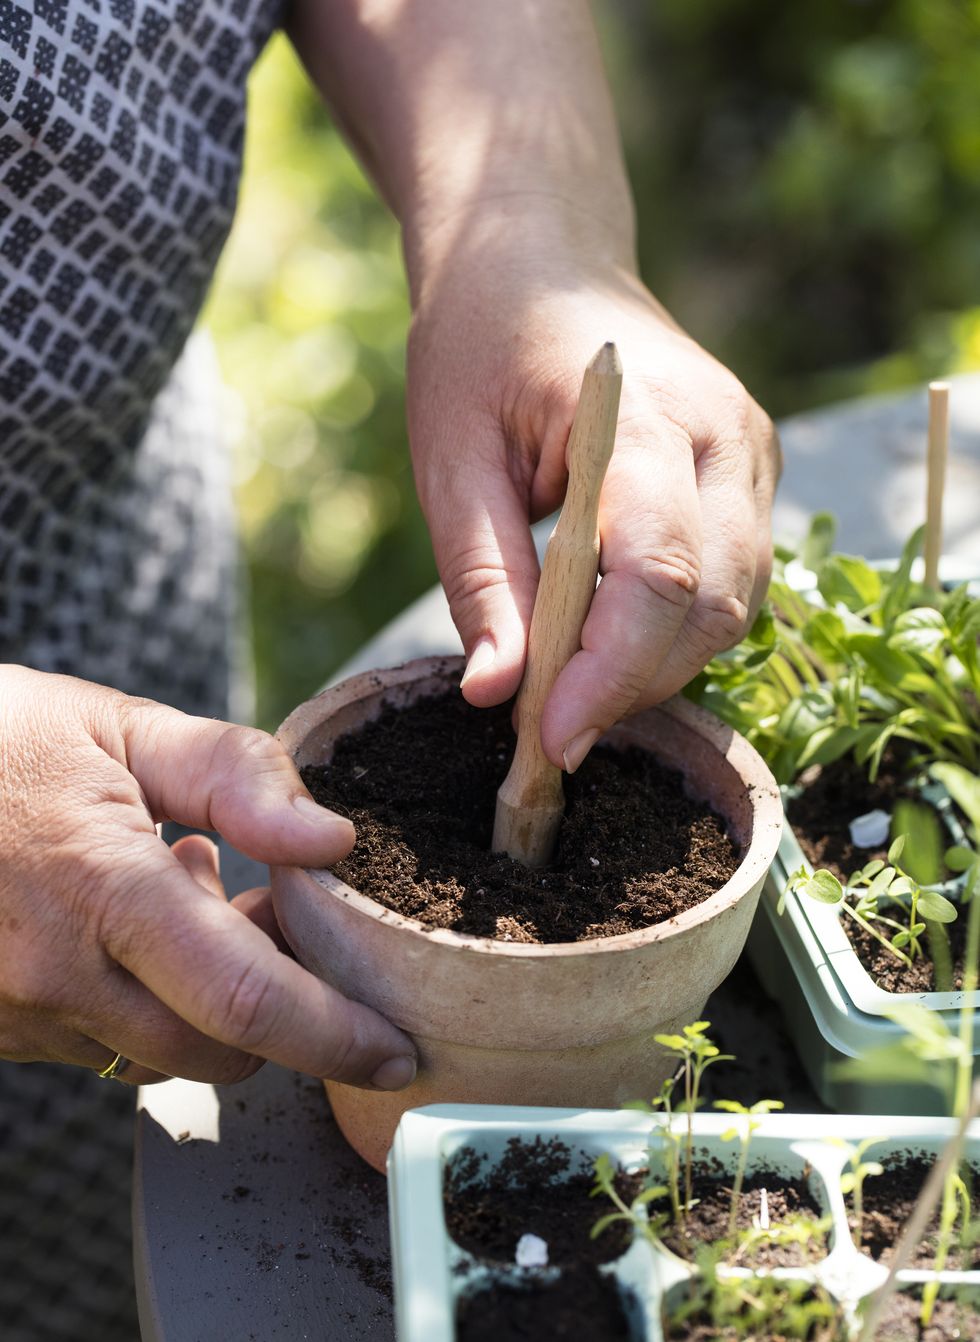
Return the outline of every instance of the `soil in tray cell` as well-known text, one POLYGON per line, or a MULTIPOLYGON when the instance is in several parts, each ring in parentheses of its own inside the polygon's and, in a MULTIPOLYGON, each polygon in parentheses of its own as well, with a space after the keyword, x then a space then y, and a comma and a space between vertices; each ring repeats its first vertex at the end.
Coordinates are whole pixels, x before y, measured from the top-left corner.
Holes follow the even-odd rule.
POLYGON ((534 1339, 567 1342, 630 1342, 634 1335, 615 1283, 602 1277, 593 1268, 563 1274, 555 1284, 536 1282, 520 1288, 499 1283, 464 1298, 457 1311, 456 1342, 530 1342, 534 1339))
MULTIPOLYGON (((932 1159, 908 1153, 893 1157, 879 1157, 885 1172, 866 1179, 863 1189, 862 1248, 873 1257, 885 1263, 889 1261, 893 1248, 907 1221, 919 1192, 932 1166, 932 1159)), ((949 1269, 972 1270, 980 1267, 980 1242, 976 1241, 965 1245, 960 1240, 961 1224, 957 1223, 952 1247, 945 1265, 949 1269)), ((935 1264, 935 1252, 939 1226, 938 1209, 908 1266, 916 1268, 932 1268, 935 1264)), ((961 1173, 972 1195, 974 1221, 977 1216, 977 1193, 980 1188, 980 1168, 963 1166, 961 1173)))
MULTIPOLYGON (((851 1342, 852 1335, 841 1310, 825 1295, 818 1296, 818 1291, 801 1288, 803 1304, 820 1301, 809 1317, 794 1311, 794 1322, 785 1327, 776 1322, 757 1325, 747 1308, 734 1322, 715 1321, 708 1306, 681 1319, 668 1317, 664 1323, 664 1335, 668 1342, 851 1342)), ((759 1286, 750 1279, 743 1287, 749 1296, 759 1300, 759 1286)))
POLYGON ((923 1326, 920 1319, 921 1299, 915 1292, 898 1292, 888 1304, 883 1318, 876 1331, 875 1342, 980 1342, 980 1290, 967 1288, 952 1298, 937 1300, 928 1324, 923 1326))
POLYGON ((741 858, 717 814, 685 794, 682 777, 639 748, 597 747, 574 775, 565 777, 566 811, 553 864, 535 872, 505 856, 490 852, 497 789, 510 767, 515 742, 509 705, 478 711, 453 691, 400 709, 387 708, 376 721, 339 739, 329 765, 305 767, 301 776, 317 802, 350 816, 357 830, 356 848, 333 870, 345 882, 395 911, 431 926, 513 942, 552 943, 618 935, 668 919, 712 896, 731 876, 741 858))
MULTIPOLYGON (((758 1226, 763 1218, 763 1189, 769 1222, 773 1228, 797 1220, 817 1223, 823 1214, 804 1177, 795 1178, 772 1171, 756 1169, 746 1177, 738 1203, 737 1228, 742 1231, 758 1226)), ((693 1258, 698 1244, 712 1244, 728 1236, 732 1188, 731 1173, 721 1173, 711 1165, 695 1166, 692 1192, 695 1203, 687 1213, 683 1230, 673 1226, 664 1231, 663 1238, 668 1247, 682 1257, 693 1258)), ((814 1234, 800 1243, 763 1242, 752 1252, 739 1258, 739 1265, 757 1267, 788 1267, 801 1266, 823 1257, 826 1252, 826 1236, 814 1225, 814 1234)), ((650 1212, 663 1209, 662 1203, 654 1203, 650 1212)))
MULTIPOLYGON (((458 1153, 447 1168, 444 1183, 444 1211, 449 1234, 457 1244, 483 1261, 514 1264, 517 1244, 524 1234, 533 1234, 547 1243, 549 1266, 597 1264, 617 1259, 628 1247, 632 1235, 626 1223, 615 1223, 594 1240, 589 1236, 594 1222, 614 1208, 606 1199, 590 1197, 595 1182, 591 1163, 555 1139, 546 1141, 539 1137, 528 1143, 512 1137, 502 1158, 490 1167, 469 1147, 458 1153)), ((628 1205, 641 1188, 642 1175, 618 1175, 619 1192, 628 1205)))

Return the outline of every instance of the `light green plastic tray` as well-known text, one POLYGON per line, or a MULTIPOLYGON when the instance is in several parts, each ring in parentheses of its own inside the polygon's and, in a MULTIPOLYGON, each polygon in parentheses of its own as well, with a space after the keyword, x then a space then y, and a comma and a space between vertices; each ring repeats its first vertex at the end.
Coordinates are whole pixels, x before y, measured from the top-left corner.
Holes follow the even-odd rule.
MULTIPOLYGON (((625 1169, 659 1168, 660 1150, 647 1150, 653 1119, 637 1112, 438 1105, 408 1112, 401 1120, 388 1160, 397 1342, 454 1342, 457 1301, 489 1281, 554 1278, 560 1269, 520 1269, 481 1264, 448 1237, 443 1211, 443 1181, 448 1161, 467 1146, 492 1161, 500 1158, 510 1138, 560 1140, 588 1161, 605 1152, 625 1169)), ((773 1270, 778 1277, 821 1283, 840 1304, 855 1327, 861 1303, 884 1279, 886 1270, 853 1247, 839 1182, 848 1152, 830 1138, 852 1143, 882 1137, 871 1153, 879 1159, 891 1152, 936 1155, 956 1126, 948 1119, 897 1119, 882 1116, 773 1114, 763 1118, 752 1140, 749 1165, 804 1176, 832 1225, 827 1255, 811 1267, 773 1270)), ((691 1266, 637 1238, 619 1259, 600 1268, 622 1291, 635 1342, 663 1342, 661 1307, 666 1295, 691 1277, 691 1266)), ((735 1158, 734 1144, 720 1141, 733 1120, 726 1114, 699 1114, 694 1118, 697 1148, 730 1169, 735 1158)), ((980 1272, 904 1270, 898 1277, 905 1288, 937 1278, 943 1283, 980 1290, 980 1272)), ((966 1147, 966 1159, 980 1159, 980 1124, 973 1125, 966 1147)), ((597 1219, 605 1209, 597 1203, 597 1219)))

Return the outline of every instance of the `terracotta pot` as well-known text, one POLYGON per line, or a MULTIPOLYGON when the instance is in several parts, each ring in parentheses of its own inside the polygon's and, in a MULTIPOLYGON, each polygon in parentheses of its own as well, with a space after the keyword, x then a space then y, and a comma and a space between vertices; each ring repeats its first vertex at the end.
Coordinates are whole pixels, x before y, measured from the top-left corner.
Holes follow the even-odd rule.
MULTIPOLYGON (((381 1170, 398 1121, 404 1110, 437 1101, 603 1108, 654 1095, 674 1065, 652 1041, 653 1033, 673 1031, 697 1018, 709 995, 730 971, 743 948, 765 876, 780 840, 782 811, 778 790, 764 762, 741 736, 702 709, 678 698, 622 722, 603 739, 611 745, 640 745, 683 774, 687 789, 723 816, 744 857, 732 878, 709 899, 669 920, 628 934, 573 943, 542 945, 513 944, 427 928, 358 893, 327 870, 273 869, 272 886, 279 923, 302 964, 348 996, 372 1006, 415 1038, 421 1064, 414 1085, 398 1093, 378 1093, 326 1082, 333 1112, 347 1139, 364 1158, 381 1170)), ((296 708, 277 733, 299 767, 328 761, 336 738, 377 717, 384 705, 404 705, 458 686, 463 660, 429 658, 352 678, 296 708)))

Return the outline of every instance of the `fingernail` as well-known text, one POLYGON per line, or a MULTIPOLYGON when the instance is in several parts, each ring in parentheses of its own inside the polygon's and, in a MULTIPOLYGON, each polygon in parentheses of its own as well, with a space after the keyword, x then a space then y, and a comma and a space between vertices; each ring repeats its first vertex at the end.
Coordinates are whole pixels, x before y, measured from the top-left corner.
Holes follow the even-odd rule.
POLYGON ((329 824, 335 828, 342 827, 353 831, 353 825, 348 819, 321 806, 307 795, 302 794, 295 797, 293 801, 294 807, 304 820, 313 822, 322 828, 329 824))
POLYGON ((417 1070, 417 1062, 414 1056, 396 1056, 385 1061, 376 1071, 371 1078, 371 1084, 378 1089, 386 1091, 395 1091, 405 1088, 414 1081, 417 1070))
POLYGON ((496 655, 496 649, 492 639, 483 636, 477 643, 467 663, 461 682, 461 689, 475 675, 489 668, 494 662, 496 655))
POLYGON ((598 729, 587 729, 568 742, 562 753, 565 771, 570 774, 574 773, 581 765, 589 751, 595 743, 601 733, 598 729))

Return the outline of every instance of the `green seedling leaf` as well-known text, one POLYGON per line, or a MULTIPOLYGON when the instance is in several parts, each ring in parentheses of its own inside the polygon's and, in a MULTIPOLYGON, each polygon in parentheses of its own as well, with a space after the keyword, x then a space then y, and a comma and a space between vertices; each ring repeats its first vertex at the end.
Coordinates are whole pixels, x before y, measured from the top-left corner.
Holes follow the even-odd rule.
MULTIPOLYGON (((891 827, 893 834, 904 836, 906 841, 903 851, 903 866, 920 886, 940 884, 944 876, 942 853, 943 839, 941 825, 937 811, 926 802, 900 797, 894 804, 891 827)), ((898 860, 889 853, 890 860, 898 860)))
POLYGON ((919 607, 897 615, 888 639, 889 647, 914 654, 927 655, 940 649, 949 637, 950 632, 940 611, 927 607, 919 607))
POLYGON ((911 576, 912 565, 922 549, 925 527, 921 526, 915 530, 904 546, 897 568, 886 580, 886 592, 882 605, 882 617, 886 629, 890 628, 900 613, 908 607, 912 589, 911 576))
POLYGON ((805 643, 820 657, 835 663, 841 663, 847 660, 847 631, 844 621, 837 612, 825 609, 817 612, 808 619, 802 631, 805 643))
POLYGON ((857 634, 850 636, 848 643, 849 649, 860 656, 867 664, 870 669, 881 681, 884 692, 904 686, 921 674, 919 665, 914 658, 907 653, 889 646, 882 634, 857 634))
POLYGON ((605 1215, 598 1219, 591 1228, 590 1233, 590 1238, 595 1239, 606 1229, 611 1225, 620 1221, 629 1221, 632 1219, 627 1213, 619 1212, 613 1212, 605 1215))
POLYGON ((654 1185, 646 1189, 633 1200, 632 1207, 644 1206, 652 1201, 663 1199, 669 1195, 669 1190, 666 1185, 654 1185))
POLYGON ((932 777, 942 784, 965 814, 978 837, 980 837, 980 778, 965 768, 954 763, 940 762, 932 765, 929 771, 932 777))
POLYGON ((843 897, 844 891, 839 880, 830 872, 825 869, 819 869, 797 888, 806 896, 827 904, 835 904, 840 902, 843 897))
POLYGON ((960 845, 956 845, 946 850, 945 861, 948 868, 954 872, 963 872, 969 869, 977 859, 977 854, 971 849, 960 845))
POLYGON ((919 914, 926 920, 943 923, 950 923, 955 921, 957 917, 957 910, 955 905, 943 896, 933 891, 926 890, 921 893, 916 906, 919 914))
POLYGON ((874 859, 866 864, 862 870, 861 874, 870 879, 879 872, 884 869, 885 864, 882 859, 874 859))
POLYGON ((913 887, 913 883, 909 877, 903 875, 896 878, 889 887, 888 894, 890 898, 895 899, 911 894, 913 887))
POLYGON ((826 512, 817 512, 811 519, 809 529, 800 551, 800 561, 805 568, 816 573, 831 553, 836 532, 836 520, 832 513, 826 512))
POLYGON ((892 945, 897 949, 903 949, 909 942, 911 938, 909 931, 899 931, 891 939, 892 945))
POLYGON ((900 833, 891 844, 887 852, 888 862, 893 864, 897 863, 905 847, 906 839, 905 833, 900 833))
POLYGON ((894 866, 886 866, 876 875, 868 889, 868 898, 875 900, 886 894, 896 874, 894 866))
POLYGON ((882 590, 882 579, 880 574, 859 558, 845 555, 831 555, 821 564, 818 576, 818 589, 830 607, 839 603, 849 610, 856 613, 874 606, 879 600, 882 590))
POLYGON ((722 1132, 720 1135, 723 1142, 728 1142, 738 1137, 739 1135, 739 1130, 735 1127, 731 1127, 722 1132))

